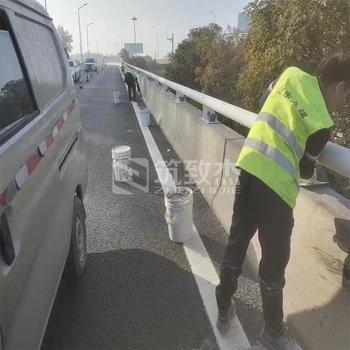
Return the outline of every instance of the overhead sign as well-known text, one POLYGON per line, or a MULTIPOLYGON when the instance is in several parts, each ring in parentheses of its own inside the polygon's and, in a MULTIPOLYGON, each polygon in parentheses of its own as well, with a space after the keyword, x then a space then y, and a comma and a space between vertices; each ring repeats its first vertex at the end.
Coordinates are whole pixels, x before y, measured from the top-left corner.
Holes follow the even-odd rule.
POLYGON ((124 49, 129 52, 130 55, 141 54, 143 54, 143 43, 125 43, 124 45, 124 49))

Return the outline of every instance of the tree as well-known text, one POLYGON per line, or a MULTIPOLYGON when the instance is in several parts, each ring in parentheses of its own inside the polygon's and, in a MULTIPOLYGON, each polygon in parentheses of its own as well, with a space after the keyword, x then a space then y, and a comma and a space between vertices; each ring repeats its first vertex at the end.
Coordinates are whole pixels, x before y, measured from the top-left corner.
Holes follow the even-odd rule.
MULTIPOLYGON (((277 78, 288 66, 296 65, 312 74, 317 74, 325 61, 339 51, 350 52, 349 41, 350 36, 349 19, 349 0, 256 0, 249 5, 247 9, 251 19, 251 26, 244 47, 244 56, 246 65, 240 77, 237 88, 238 97, 243 107, 258 112, 258 102, 260 96, 270 82, 277 78)), ((336 128, 334 135, 339 143, 350 145, 350 132, 349 125, 350 111, 347 107, 343 112, 335 116, 336 128)))
POLYGON ((123 48, 120 52, 120 54, 119 54, 123 62, 127 63, 131 63, 131 58, 129 52, 125 49, 123 48))
POLYGON ((147 55, 145 56, 133 56, 131 59, 130 64, 131 64, 141 69, 152 71, 153 66, 157 64, 156 62, 151 56, 147 55))
POLYGON ((156 66, 157 66, 157 62, 150 56, 149 55, 143 56, 130 56, 129 52, 127 50, 123 49, 122 49, 119 55, 120 55, 121 58, 123 62, 127 63, 142 69, 147 70, 153 71, 156 66))
POLYGON ((72 43, 73 45, 73 36, 67 31, 69 30, 65 30, 64 27, 59 25, 57 29, 58 34, 60 38, 66 53, 70 54, 72 52, 73 48, 72 43))
MULTIPOLYGON (((229 35, 223 33, 221 28, 215 25, 193 29, 171 57, 171 63, 167 69, 167 77, 179 83, 240 106, 259 113, 259 100, 266 87, 282 73, 288 66, 297 66, 311 74, 317 75, 326 60, 336 53, 344 52, 350 55, 350 0, 254 0, 246 8, 251 20, 250 29, 245 39, 232 29, 228 29, 229 35)), ((336 125, 332 138, 336 143, 350 146, 350 100, 348 105, 333 117, 336 125)), ((337 178, 333 182, 339 184, 343 181, 337 178)), ((232 126, 232 123, 225 120, 225 124, 232 126)))
POLYGON ((167 69, 166 76, 169 79, 194 89, 200 90, 201 86, 199 80, 200 71, 201 67, 205 66, 207 62, 207 53, 212 43, 216 41, 222 32, 222 28, 215 24, 210 24, 209 26, 192 29, 189 34, 187 39, 186 39, 180 43, 175 53, 171 55, 171 63, 167 69))
POLYGON ((195 70, 201 91, 209 95, 216 97, 225 101, 233 103, 237 102, 236 97, 236 85, 244 65, 242 46, 243 42, 242 38, 238 30, 228 28, 225 33, 221 33, 206 49, 202 56, 202 65, 195 70))
POLYGON ((235 102, 235 95, 236 85, 244 64, 242 49, 242 37, 237 30, 228 27, 225 31, 220 27, 215 24, 210 24, 209 26, 192 29, 187 39, 181 42, 175 53, 171 58, 171 63, 167 68, 167 77, 181 84, 203 92, 210 95, 229 102, 235 102))

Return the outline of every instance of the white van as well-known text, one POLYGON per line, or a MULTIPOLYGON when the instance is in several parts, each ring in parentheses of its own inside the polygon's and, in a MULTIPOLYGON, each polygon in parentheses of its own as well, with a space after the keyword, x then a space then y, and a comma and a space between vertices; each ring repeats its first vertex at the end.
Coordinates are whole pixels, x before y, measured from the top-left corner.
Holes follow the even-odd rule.
POLYGON ((73 277, 82 274, 86 259, 86 235, 83 199, 87 181, 86 174, 86 159, 83 147, 81 118, 75 89, 61 44, 51 20, 43 7, 33 0, 0 0, 0 338, 0 348, 5 349, 39 349, 64 267, 73 277))
POLYGON ((74 60, 69 59, 67 60, 68 64, 71 74, 72 80, 73 78, 74 83, 77 83, 81 78, 80 65, 75 62, 74 60))

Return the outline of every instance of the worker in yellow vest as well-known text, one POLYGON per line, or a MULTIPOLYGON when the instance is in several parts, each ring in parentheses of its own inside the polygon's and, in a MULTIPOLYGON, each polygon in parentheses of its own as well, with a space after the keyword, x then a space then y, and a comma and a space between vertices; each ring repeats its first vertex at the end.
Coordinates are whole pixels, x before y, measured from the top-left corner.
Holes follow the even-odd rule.
POLYGON ((236 165, 241 170, 236 189, 233 216, 229 239, 220 273, 220 283, 216 289, 218 312, 217 326, 222 332, 227 329, 235 313, 235 305, 232 297, 237 288, 237 280, 240 275, 249 243, 257 230, 262 251, 262 258, 259 265, 259 275, 265 325, 260 338, 261 344, 269 349, 287 350, 300 349, 295 340, 289 337, 283 322, 283 289, 285 285, 285 270, 290 257, 290 242, 294 222, 293 213, 299 188, 300 178, 304 178, 310 185, 315 179, 315 164, 320 153, 329 139, 333 123, 331 116, 346 100, 350 93, 350 59, 341 54, 332 58, 325 64, 319 79, 295 67, 287 68, 265 95, 262 108, 250 131, 236 165))

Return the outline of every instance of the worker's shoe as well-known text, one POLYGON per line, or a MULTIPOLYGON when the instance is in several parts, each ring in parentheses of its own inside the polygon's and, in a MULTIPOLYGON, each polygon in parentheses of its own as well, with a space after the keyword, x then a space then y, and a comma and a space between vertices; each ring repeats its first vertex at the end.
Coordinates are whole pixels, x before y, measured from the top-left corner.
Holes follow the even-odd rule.
POLYGON ((219 309, 218 313, 217 326, 218 330, 222 333, 226 333, 230 327, 231 323, 233 319, 236 315, 236 307, 235 303, 232 299, 231 302, 229 309, 224 311, 219 309))
POLYGON ((287 329, 284 325, 280 333, 274 334, 273 333, 268 331, 266 327, 264 327, 264 329, 260 337, 260 341, 262 345, 266 348, 270 350, 302 350, 300 346, 297 344, 296 340, 292 338, 288 335, 287 329))

